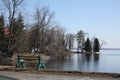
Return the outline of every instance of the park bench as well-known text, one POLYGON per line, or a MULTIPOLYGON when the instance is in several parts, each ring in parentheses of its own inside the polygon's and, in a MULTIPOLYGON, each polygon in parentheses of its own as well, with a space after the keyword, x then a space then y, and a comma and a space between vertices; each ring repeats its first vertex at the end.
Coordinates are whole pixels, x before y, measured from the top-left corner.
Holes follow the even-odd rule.
POLYGON ((45 69, 46 68, 45 63, 41 58, 40 56, 27 56, 19 55, 17 56, 18 60, 16 66, 16 68, 21 67, 25 68, 26 64, 25 66, 25 63, 35 63, 33 64, 37 63, 36 69, 39 70, 41 68, 45 69))

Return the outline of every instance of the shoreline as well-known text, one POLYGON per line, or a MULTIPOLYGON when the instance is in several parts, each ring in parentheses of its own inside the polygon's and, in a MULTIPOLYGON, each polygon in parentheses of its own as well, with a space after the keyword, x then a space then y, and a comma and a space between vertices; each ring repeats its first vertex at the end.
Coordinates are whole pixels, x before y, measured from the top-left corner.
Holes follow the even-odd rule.
POLYGON ((37 74, 31 73, 19 72, 5 71, 0 71, 0 76, 0 80, 4 80, 5 79, 5 80, 120 80, 120 78, 116 78, 104 77, 96 77, 82 76, 67 75, 53 74, 46 74, 48 73, 42 74, 37 74), (1 79, 1 77, 4 78, 4 79, 3 79, 1 79))
POLYGON ((105 77, 110 78, 115 78, 120 79, 120 73, 109 73, 95 72, 89 72, 75 71, 64 71, 52 69, 48 69, 42 70, 44 69, 37 70, 32 68, 28 68, 28 67, 25 69, 21 68, 17 68, 16 70, 15 66, 4 66, 0 65, 0 71, 5 71, 20 72, 27 73, 42 74, 53 74, 57 75, 55 74, 60 75, 65 75, 72 76, 70 75, 75 76, 83 76, 90 77, 94 77, 107 78, 105 77))

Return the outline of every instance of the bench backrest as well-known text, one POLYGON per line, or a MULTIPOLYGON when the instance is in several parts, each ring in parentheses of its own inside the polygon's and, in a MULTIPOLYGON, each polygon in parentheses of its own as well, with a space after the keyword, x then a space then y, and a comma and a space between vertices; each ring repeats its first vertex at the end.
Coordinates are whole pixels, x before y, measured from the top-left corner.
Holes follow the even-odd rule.
POLYGON ((27 61, 31 61, 35 60, 40 61, 41 59, 41 57, 39 56, 28 56, 18 55, 18 61, 22 60, 27 61))

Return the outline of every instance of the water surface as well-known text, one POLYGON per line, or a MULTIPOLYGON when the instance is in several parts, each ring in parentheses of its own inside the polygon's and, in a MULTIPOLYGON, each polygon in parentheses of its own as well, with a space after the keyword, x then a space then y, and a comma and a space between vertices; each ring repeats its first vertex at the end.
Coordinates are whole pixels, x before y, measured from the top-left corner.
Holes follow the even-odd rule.
POLYGON ((98 55, 90 54, 92 55, 84 54, 74 54, 70 56, 66 56, 62 58, 58 58, 49 60, 47 63, 47 68, 52 69, 63 70, 78 71, 93 72, 99 72, 114 73, 120 73, 120 50, 102 50, 100 54, 98 55))

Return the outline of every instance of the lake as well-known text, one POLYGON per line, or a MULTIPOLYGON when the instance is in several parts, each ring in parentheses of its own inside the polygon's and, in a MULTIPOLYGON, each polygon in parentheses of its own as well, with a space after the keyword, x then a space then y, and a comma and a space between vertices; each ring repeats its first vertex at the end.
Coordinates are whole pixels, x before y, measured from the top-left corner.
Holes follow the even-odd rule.
POLYGON ((62 58, 55 58, 48 61, 46 65, 48 69, 54 69, 68 71, 68 70, 71 71, 77 71, 92 72, 98 72, 113 73, 120 73, 120 50, 101 50, 101 53, 98 55, 90 54, 92 55, 82 54, 73 54, 69 56, 66 56, 62 58))

